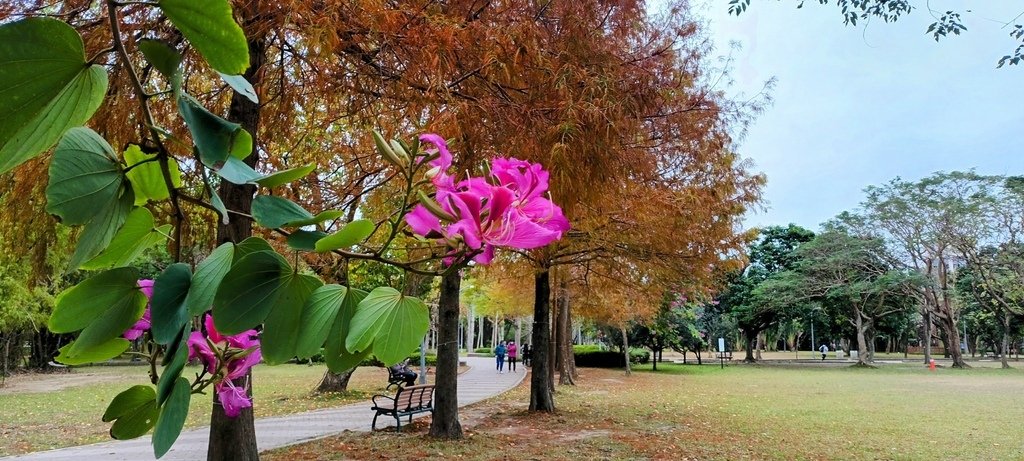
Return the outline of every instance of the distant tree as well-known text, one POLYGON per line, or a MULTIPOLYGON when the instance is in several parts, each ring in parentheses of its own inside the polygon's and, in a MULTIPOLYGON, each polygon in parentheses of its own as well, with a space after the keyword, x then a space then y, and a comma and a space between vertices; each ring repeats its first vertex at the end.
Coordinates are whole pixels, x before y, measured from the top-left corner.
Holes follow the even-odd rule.
POLYGON ((745 337, 746 345, 746 362, 756 361, 753 353, 757 336, 766 329, 780 321, 785 315, 784 309, 790 306, 776 299, 754 296, 755 289, 773 275, 793 268, 797 262, 795 251, 799 246, 813 239, 814 233, 797 225, 791 224, 785 227, 774 226, 763 229, 759 239, 749 249, 749 264, 743 271, 732 274, 727 287, 717 299, 723 309, 733 317, 745 337))

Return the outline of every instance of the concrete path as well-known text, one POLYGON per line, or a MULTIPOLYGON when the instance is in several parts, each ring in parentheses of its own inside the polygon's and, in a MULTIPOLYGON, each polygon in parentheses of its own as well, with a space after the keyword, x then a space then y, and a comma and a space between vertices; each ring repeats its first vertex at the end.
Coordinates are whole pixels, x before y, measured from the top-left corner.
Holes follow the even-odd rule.
MULTIPOLYGON (((258 448, 262 451, 304 442, 336 434, 346 430, 368 432, 373 418, 370 400, 332 409, 324 409, 285 416, 259 419, 255 423, 258 448)), ((462 357, 470 368, 458 377, 458 396, 459 406, 468 405, 502 393, 518 385, 526 375, 525 367, 520 366, 519 372, 499 374, 495 371, 494 359, 482 357, 462 357)), ((155 460, 149 435, 132 441, 116 441, 33 453, 22 456, 0 458, 0 460, 86 460, 90 461, 109 460, 155 460)), ((183 431, 173 448, 160 460, 186 460, 191 461, 205 459, 208 445, 209 427, 183 431)), ((395 424, 392 418, 380 417, 377 422, 379 428, 395 424)))

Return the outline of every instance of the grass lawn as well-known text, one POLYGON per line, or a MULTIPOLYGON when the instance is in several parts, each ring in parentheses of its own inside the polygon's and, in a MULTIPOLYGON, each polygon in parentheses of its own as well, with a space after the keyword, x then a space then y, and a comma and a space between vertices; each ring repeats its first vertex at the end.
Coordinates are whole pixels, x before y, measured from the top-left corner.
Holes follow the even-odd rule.
POLYGON ((764 459, 771 460, 892 459, 903 460, 972 459, 1024 459, 1024 442, 1020 441, 1017 423, 1024 420, 1024 371, 980 368, 965 371, 941 368, 933 372, 919 364, 885 365, 878 369, 835 367, 731 365, 722 370, 715 366, 659 365, 659 372, 640 371, 628 377, 618 370, 581 369, 577 387, 558 387, 556 414, 528 414, 528 382, 506 394, 462 410, 467 439, 460 441, 436 441, 426 436, 427 422, 416 422, 399 434, 389 430, 372 434, 350 433, 271 452, 264 459, 282 461, 347 459, 596 460, 643 459, 764 459))
MULTIPOLYGON (((109 440, 109 423, 103 423, 100 419, 109 402, 116 394, 132 385, 148 383, 147 367, 142 366, 102 366, 77 368, 70 374, 18 375, 7 379, 5 387, 0 389, 0 456, 11 455, 109 440), (72 386, 59 390, 54 389, 64 385, 72 386)), ((324 366, 282 365, 255 367, 255 417, 265 417, 336 406, 369 399, 372 394, 380 392, 387 383, 387 371, 380 368, 362 367, 353 375, 348 393, 320 395, 312 393, 326 370, 324 366)), ((186 427, 208 425, 212 406, 211 396, 194 395, 186 427)), ((186 368, 185 376, 193 376, 199 367, 186 368)))

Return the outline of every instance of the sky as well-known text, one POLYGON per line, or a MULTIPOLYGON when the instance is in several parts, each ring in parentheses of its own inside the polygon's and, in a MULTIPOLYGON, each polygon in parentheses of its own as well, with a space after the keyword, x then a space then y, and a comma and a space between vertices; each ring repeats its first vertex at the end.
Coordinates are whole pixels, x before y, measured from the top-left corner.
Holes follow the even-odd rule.
POLYGON ((747 227, 794 223, 812 229, 843 211, 857 209, 866 186, 883 184, 897 177, 913 181, 937 172, 973 169, 982 174, 1024 174, 1024 111, 1020 103, 1024 96, 1024 66, 996 69, 997 60, 1017 47, 1004 24, 1024 12, 1022 0, 987 0, 968 13, 962 0, 930 0, 933 9, 962 11, 967 33, 936 43, 924 30, 934 21, 927 11, 916 10, 896 23, 873 22, 855 27, 844 26, 838 7, 807 0, 803 9, 796 9, 796 0, 754 0, 750 9, 739 17, 727 15, 727 0, 695 0, 716 46, 715 56, 729 55, 729 42, 739 42, 741 49, 732 52, 732 85, 724 90, 732 97, 745 99, 759 92, 766 80, 776 78, 772 105, 755 120, 738 146, 738 153, 753 160, 756 170, 767 174, 766 210, 750 213, 744 222, 747 227))

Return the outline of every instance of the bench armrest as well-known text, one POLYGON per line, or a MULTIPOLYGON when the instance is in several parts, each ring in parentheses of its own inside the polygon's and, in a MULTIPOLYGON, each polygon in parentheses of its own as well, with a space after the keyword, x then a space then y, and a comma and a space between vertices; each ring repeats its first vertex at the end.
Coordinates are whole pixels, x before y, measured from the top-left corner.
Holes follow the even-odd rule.
POLYGON ((372 401, 375 407, 383 408, 382 403, 386 403, 382 400, 381 404, 376 400, 379 398, 386 399, 391 402, 387 405, 393 408, 395 400, 391 396, 384 395, 379 394, 372 397, 372 401))

